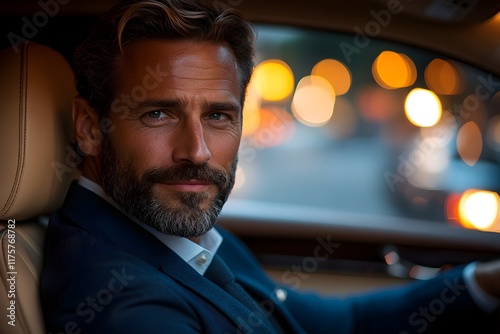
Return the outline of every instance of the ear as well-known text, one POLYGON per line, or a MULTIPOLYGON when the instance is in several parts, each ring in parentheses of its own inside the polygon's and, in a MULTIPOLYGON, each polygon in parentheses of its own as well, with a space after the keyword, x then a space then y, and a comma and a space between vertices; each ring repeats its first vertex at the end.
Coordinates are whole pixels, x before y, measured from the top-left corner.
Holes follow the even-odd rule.
POLYGON ((96 112, 90 106, 86 100, 79 96, 74 98, 72 108, 73 124, 76 141, 81 151, 87 155, 96 156, 100 153, 100 146, 102 138, 102 135, 99 128, 99 118, 96 112))

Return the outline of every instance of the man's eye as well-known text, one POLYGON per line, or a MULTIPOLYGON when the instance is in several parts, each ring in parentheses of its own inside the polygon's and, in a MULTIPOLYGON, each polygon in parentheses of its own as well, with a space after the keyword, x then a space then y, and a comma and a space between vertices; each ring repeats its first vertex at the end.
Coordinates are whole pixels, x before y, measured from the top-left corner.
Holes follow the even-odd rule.
POLYGON ((165 113, 161 111, 152 111, 147 114, 149 118, 158 119, 159 119, 165 116, 165 113))
POLYGON ((209 115, 209 119, 212 120, 218 121, 227 119, 227 118, 224 114, 220 113, 213 113, 209 115))
POLYGON ((141 120, 145 125, 150 126, 161 126, 165 124, 169 121, 169 115, 167 112, 159 110, 153 110, 155 111, 150 111, 143 114, 141 118, 141 120))

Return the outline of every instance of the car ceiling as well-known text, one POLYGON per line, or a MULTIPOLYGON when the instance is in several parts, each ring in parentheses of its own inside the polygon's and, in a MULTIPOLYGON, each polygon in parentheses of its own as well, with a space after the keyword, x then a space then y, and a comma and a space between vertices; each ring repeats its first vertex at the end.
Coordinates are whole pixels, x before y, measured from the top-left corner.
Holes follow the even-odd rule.
MULTIPOLYGON (((217 3, 235 7, 243 12, 254 22, 283 24, 353 33, 357 35, 357 31, 368 31, 368 35, 429 49, 482 68, 496 75, 500 75, 500 1, 480 0, 353 0, 346 1, 329 0, 213 0, 217 3), (383 25, 376 19, 382 17, 383 25)), ((60 5, 59 15, 98 15, 113 5, 118 0, 41 0, 41 2, 57 1, 60 5)), ((31 15, 41 9, 37 0, 13 0, 0 2, 0 14, 5 15, 31 15)))

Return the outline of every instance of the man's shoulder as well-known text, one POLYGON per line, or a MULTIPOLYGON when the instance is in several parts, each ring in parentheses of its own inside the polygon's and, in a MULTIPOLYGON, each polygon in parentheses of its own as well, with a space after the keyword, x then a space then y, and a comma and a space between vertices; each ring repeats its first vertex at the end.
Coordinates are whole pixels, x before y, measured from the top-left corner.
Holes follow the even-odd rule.
POLYGON ((45 260, 40 282, 41 295, 47 309, 54 309, 56 305, 51 305, 55 297, 66 299, 69 304, 81 300, 85 300, 86 296, 94 295, 101 291, 110 290, 114 296, 118 290, 133 293, 149 286, 157 286, 161 283, 164 293, 178 296, 177 285, 169 276, 165 275, 154 266, 138 257, 116 246, 103 236, 88 231, 66 218, 59 212, 54 212, 49 223, 45 248, 45 260), (71 285, 71 289, 60 289, 62 287, 71 285))
MULTIPOLYGON (((193 298, 178 283, 155 267, 125 251, 107 244, 99 237, 85 231, 79 231, 72 235, 67 234, 68 239, 63 242, 65 254, 57 256, 57 248, 46 259, 40 282, 40 293, 48 329, 63 329, 66 323, 74 323, 84 330, 91 332, 116 325, 111 322, 121 316, 120 309, 129 311, 135 304, 145 304, 134 312, 134 317, 140 319, 153 316, 157 319, 170 317, 177 311, 189 314, 190 310, 185 299, 193 298), (157 310, 161 308, 162 314, 157 310)), ((127 316, 119 322, 127 324, 127 316)))
POLYGON ((115 266, 116 263, 125 262, 136 262, 137 260, 129 254, 118 249, 104 237, 101 235, 90 232, 66 217, 59 211, 55 211, 50 217, 45 244, 45 257, 44 269, 58 270, 61 274, 64 272, 71 274, 74 272, 79 272, 83 275, 87 272, 99 273, 99 269, 115 266))
MULTIPOLYGON (((133 254, 117 246, 117 241, 123 231, 117 230, 109 232, 116 238, 111 238, 107 235, 100 233, 96 225, 105 226, 110 223, 109 215, 101 216, 99 210, 90 215, 85 211, 100 209, 88 205, 96 199, 91 199, 87 202, 84 197, 90 194, 78 194, 80 203, 70 205, 66 202, 64 206, 50 215, 45 244, 44 265, 42 273, 42 287, 51 291, 50 286, 68 281, 73 284, 77 281, 100 284, 102 280, 106 281, 113 277, 113 273, 119 273, 124 270, 141 272, 141 277, 147 278, 158 273, 156 268, 145 262, 133 254), (84 211, 86 215, 79 215, 84 211)), ((75 191, 83 191, 74 186, 67 197, 75 196, 75 191)))
POLYGON ((70 267, 76 263, 82 264, 82 262, 95 262, 101 259, 98 258, 112 249, 111 245, 101 238, 103 237, 89 232, 69 219, 59 210, 51 214, 49 221, 45 243, 45 265, 49 264, 53 261, 61 266, 70 267))

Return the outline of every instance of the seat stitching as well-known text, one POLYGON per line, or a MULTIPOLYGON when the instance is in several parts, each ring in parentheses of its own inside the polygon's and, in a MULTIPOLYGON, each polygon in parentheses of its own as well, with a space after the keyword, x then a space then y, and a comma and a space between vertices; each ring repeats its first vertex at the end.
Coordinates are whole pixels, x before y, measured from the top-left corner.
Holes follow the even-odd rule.
POLYGON ((26 139, 26 121, 27 108, 28 74, 28 44, 27 44, 21 48, 20 76, 19 87, 20 94, 19 99, 19 139, 18 158, 18 162, 15 179, 9 197, 0 213, 2 216, 8 212, 12 207, 19 192, 21 181, 20 183, 24 170, 25 155, 26 139), (25 82, 24 91, 24 104, 22 100, 23 82, 25 82))

